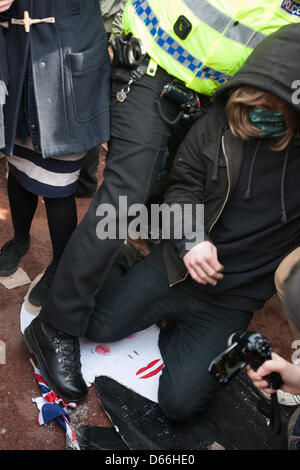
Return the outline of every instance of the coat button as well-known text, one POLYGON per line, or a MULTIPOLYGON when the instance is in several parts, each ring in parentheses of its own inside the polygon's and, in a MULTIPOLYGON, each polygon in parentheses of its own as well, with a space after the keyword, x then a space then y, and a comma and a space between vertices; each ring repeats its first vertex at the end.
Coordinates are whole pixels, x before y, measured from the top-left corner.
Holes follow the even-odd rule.
POLYGON ((41 61, 40 63, 40 67, 43 68, 45 68, 46 64, 44 61, 41 61))

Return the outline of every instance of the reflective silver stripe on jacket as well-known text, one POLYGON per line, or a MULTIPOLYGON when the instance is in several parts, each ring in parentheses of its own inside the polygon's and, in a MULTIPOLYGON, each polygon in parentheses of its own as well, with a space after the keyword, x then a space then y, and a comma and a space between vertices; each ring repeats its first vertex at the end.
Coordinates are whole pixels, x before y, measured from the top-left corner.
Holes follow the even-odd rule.
POLYGON ((262 33, 258 32, 234 19, 219 10, 213 6, 206 0, 183 0, 187 7, 202 21, 215 30, 227 37, 248 47, 255 48, 266 36, 262 33))
POLYGON ((132 4, 138 15, 148 29, 154 40, 162 49, 182 65, 194 73, 196 78, 213 80, 221 84, 231 78, 231 75, 218 71, 206 65, 188 51, 183 48, 180 44, 165 31, 161 27, 158 19, 152 10, 147 0, 131 0, 132 4))

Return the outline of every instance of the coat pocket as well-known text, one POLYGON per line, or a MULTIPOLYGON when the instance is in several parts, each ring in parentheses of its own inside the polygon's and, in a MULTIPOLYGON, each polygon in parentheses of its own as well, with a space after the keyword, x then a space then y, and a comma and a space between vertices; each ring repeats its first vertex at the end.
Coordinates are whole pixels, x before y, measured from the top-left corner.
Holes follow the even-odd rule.
POLYGON ((69 64, 71 80, 71 90, 74 108, 75 117, 78 121, 83 122, 91 120, 108 109, 109 105, 110 85, 110 63, 108 58, 106 36, 96 46, 83 52, 70 53, 66 56, 69 64))

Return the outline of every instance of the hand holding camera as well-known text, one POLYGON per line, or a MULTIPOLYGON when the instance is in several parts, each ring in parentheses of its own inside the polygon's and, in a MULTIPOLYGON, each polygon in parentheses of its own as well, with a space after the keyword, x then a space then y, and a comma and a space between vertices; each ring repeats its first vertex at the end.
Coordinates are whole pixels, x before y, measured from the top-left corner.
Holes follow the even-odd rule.
MULTIPOLYGON (((209 372, 221 383, 226 383, 243 369, 245 369, 249 365, 253 371, 257 371, 265 362, 272 359, 272 348, 268 339, 258 333, 245 331, 247 332, 237 333, 232 337, 232 344, 222 354, 212 361, 209 367, 209 372)), ((279 389, 283 383, 279 373, 270 371, 263 377, 265 385, 266 383, 270 389, 275 390, 279 389)))
POLYGON ((260 367, 255 372, 249 365, 247 368, 249 378, 252 380, 254 385, 259 389, 263 389, 267 393, 272 394, 275 390, 269 387, 268 383, 265 379, 265 377, 274 372, 279 373, 282 379, 283 383, 281 389, 286 392, 296 395, 300 394, 300 366, 289 362, 284 359, 275 353, 272 353, 271 359, 266 362, 260 367))

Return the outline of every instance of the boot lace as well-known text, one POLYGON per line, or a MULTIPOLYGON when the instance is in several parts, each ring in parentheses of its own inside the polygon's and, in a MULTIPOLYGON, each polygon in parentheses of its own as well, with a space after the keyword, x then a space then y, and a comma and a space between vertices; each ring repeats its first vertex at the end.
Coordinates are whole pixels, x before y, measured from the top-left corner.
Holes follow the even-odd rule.
POLYGON ((65 382, 71 381, 74 377, 78 376, 78 374, 81 369, 80 354, 80 350, 79 343, 78 339, 67 335, 61 332, 58 333, 60 334, 53 339, 53 344, 55 348, 55 351, 58 355, 58 363, 60 363, 60 370, 65 376, 65 382))

